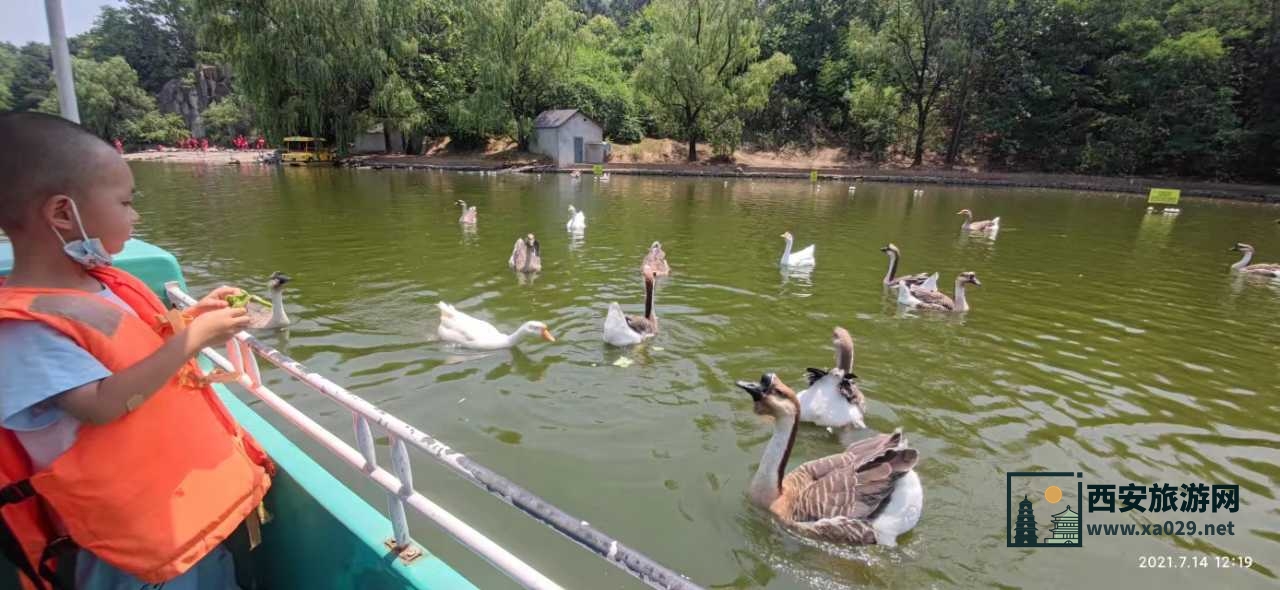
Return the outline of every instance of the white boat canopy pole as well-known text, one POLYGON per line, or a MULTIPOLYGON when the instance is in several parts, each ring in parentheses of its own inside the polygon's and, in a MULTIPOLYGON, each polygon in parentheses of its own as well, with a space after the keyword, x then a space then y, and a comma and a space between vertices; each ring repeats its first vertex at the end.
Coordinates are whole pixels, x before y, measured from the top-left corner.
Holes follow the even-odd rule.
POLYGON ((61 116, 75 123, 80 123, 70 57, 63 16, 61 0, 45 0, 46 13, 49 30, 53 67, 55 74, 61 116))

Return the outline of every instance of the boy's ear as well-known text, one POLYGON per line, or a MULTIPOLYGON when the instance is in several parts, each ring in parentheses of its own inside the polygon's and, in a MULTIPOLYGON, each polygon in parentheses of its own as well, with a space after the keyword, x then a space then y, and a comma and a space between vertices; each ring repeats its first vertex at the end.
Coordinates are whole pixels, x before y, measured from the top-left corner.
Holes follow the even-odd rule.
POLYGON ((50 195, 38 206, 36 224, 50 226, 58 230, 75 231, 76 226, 70 204, 71 198, 65 195, 50 195))

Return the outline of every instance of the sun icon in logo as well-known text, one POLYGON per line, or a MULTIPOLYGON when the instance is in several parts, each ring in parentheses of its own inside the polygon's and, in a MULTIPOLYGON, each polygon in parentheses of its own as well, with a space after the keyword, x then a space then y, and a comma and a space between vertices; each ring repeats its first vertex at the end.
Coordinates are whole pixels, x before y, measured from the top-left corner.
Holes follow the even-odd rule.
POLYGON ((1062 498, 1062 491, 1057 485, 1053 485, 1046 488, 1044 494, 1045 500, 1051 504, 1057 504, 1062 498))

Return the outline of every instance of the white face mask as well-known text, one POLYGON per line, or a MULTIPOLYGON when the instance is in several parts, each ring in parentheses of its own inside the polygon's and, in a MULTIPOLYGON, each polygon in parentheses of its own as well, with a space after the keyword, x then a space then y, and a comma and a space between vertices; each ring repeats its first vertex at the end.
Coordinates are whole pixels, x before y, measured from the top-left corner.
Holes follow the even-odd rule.
POLYGON ((57 230, 50 226, 64 246, 64 253, 69 257, 87 269, 111 266, 112 262, 112 257, 102 244, 100 239, 88 237, 78 213, 78 209, 74 201, 69 199, 74 218, 83 239, 78 239, 69 241, 65 240, 57 230))

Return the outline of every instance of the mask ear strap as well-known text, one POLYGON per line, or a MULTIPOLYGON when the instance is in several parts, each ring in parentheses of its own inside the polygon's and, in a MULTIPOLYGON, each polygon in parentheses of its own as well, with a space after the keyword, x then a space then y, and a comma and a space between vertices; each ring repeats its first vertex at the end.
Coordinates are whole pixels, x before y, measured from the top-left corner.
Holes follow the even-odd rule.
POLYGON ((89 237, 88 237, 78 212, 78 208, 74 200, 68 197, 75 220, 82 237, 86 243, 89 241, 89 237))

